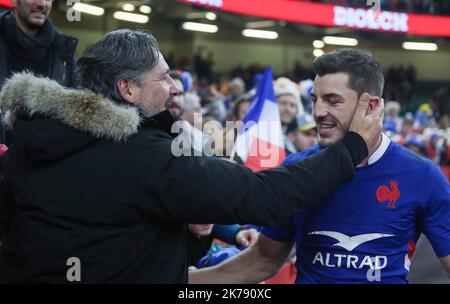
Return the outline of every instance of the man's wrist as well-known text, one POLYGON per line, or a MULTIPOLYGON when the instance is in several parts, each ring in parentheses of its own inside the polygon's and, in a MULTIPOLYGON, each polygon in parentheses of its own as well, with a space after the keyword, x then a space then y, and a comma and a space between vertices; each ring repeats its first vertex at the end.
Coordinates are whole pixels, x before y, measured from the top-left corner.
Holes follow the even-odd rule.
POLYGON ((350 154, 353 164, 355 167, 368 156, 368 148, 366 143, 362 137, 358 133, 350 131, 345 137, 342 141, 347 148, 350 154))

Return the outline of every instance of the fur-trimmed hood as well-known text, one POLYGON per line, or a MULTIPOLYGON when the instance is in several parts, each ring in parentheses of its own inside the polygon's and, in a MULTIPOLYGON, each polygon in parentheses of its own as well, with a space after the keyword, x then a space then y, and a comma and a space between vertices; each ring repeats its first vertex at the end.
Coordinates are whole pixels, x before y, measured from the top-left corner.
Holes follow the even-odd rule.
POLYGON ((66 89, 54 81, 47 78, 39 78, 30 73, 18 73, 6 81, 0 94, 0 107, 5 115, 5 120, 8 125, 13 127, 17 112, 21 112, 31 115, 37 114, 58 120, 77 130, 88 133, 97 138, 104 138, 116 141, 123 141, 137 132, 141 121, 137 109, 130 106, 120 106, 100 95, 87 90, 77 89, 66 89))

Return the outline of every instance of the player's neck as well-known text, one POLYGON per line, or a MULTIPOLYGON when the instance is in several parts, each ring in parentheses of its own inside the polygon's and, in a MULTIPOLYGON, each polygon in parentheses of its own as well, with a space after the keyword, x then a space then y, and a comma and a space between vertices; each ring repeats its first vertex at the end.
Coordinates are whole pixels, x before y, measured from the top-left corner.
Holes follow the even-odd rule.
POLYGON ((379 138, 376 145, 370 150, 369 149, 369 154, 367 158, 366 158, 358 165, 360 166, 364 166, 368 165, 369 158, 375 153, 380 146, 382 142, 382 135, 380 132, 379 138))

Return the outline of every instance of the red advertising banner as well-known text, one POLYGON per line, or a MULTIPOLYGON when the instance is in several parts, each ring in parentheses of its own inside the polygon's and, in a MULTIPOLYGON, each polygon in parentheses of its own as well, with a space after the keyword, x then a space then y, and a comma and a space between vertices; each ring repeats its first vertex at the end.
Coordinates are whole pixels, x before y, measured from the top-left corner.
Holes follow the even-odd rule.
POLYGON ((353 8, 344 7, 327 4, 312 3, 293 0, 177 0, 180 2, 238 14, 254 16, 271 19, 283 20, 296 23, 316 25, 330 27, 346 27, 358 30, 402 33, 406 34, 430 36, 445 36, 450 37, 450 17, 426 15, 410 14, 386 11, 376 11, 371 9, 353 8))
POLYGON ((12 2, 12 0, 0 0, 0 7, 6 7, 11 8, 13 7, 12 2))

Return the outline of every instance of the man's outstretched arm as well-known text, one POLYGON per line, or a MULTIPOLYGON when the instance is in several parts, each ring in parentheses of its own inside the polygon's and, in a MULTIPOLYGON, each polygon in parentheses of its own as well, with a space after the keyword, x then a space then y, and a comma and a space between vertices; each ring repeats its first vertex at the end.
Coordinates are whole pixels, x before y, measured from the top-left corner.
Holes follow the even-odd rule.
MULTIPOLYGON (((333 145, 324 150, 298 162, 278 168, 253 173, 247 168, 233 164, 229 162, 207 157, 174 157, 169 160, 158 180, 157 189, 152 190, 152 194, 156 195, 161 204, 152 204, 140 203, 139 207, 150 215, 165 219, 191 223, 244 224, 275 226, 300 211, 311 206, 325 196, 334 191, 344 182, 352 178, 355 167, 368 156, 371 143, 377 142, 380 136, 383 108, 381 104, 368 115, 355 115, 351 130, 344 140, 333 145)), ((368 100, 362 97, 359 103, 357 113, 367 111, 368 100)))

